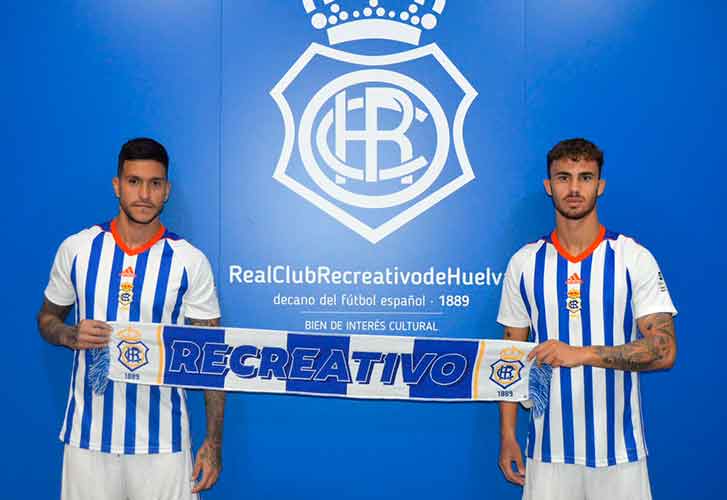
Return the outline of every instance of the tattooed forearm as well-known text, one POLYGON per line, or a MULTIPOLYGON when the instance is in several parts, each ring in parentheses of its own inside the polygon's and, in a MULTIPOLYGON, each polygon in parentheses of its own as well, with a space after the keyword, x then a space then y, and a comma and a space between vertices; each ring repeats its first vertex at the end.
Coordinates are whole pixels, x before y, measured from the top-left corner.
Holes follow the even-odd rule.
POLYGON ((207 423, 207 438, 211 441, 221 446, 222 441, 222 436, 226 394, 222 391, 205 390, 205 396, 207 423))
POLYGON ((59 306, 45 299, 37 316, 37 322, 39 331, 44 340, 52 344, 72 347, 75 338, 77 338, 77 328, 65 324, 64 322, 72 307, 73 306, 59 306))
POLYGON ((594 348, 604 367, 630 371, 644 371, 658 368, 658 364, 664 359, 664 355, 656 345, 654 345, 653 339, 641 339, 625 345, 614 347, 597 346, 594 348))
MULTIPOLYGON (((201 450, 201 452, 215 454, 217 462, 221 462, 221 451, 222 435, 226 394, 222 391, 204 390, 205 398, 207 422, 207 439, 210 449, 201 450)), ((216 318, 203 320, 192 318, 186 318, 188 324, 196 326, 205 326, 216 327, 220 325, 220 318, 216 318)))
POLYGON ((205 396, 207 423, 207 435, 204 443, 199 452, 199 458, 213 468, 220 469, 222 464, 222 436, 225 402, 225 393, 221 391, 217 391, 205 390, 205 396))
POLYGON ((593 349, 597 359, 593 366, 630 371, 645 371, 669 368, 673 365, 676 354, 676 345, 674 325, 671 314, 665 313, 659 313, 643 317, 638 322, 639 328, 645 337, 624 345, 611 347, 603 346, 594 346, 593 349))

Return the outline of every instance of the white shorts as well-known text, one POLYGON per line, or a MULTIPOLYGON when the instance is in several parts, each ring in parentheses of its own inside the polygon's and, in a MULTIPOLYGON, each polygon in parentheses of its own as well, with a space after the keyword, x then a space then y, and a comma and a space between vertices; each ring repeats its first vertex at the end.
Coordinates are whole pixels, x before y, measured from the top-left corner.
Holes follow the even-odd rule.
POLYGON ((200 497, 196 494, 192 494, 192 464, 190 451, 173 453, 128 455, 98 452, 65 445, 62 478, 62 500, 186 500, 196 500, 200 497))
POLYGON ((572 464, 548 463, 527 459, 525 483, 523 490, 523 500, 651 500, 651 494, 646 459, 612 466, 595 468, 572 464))

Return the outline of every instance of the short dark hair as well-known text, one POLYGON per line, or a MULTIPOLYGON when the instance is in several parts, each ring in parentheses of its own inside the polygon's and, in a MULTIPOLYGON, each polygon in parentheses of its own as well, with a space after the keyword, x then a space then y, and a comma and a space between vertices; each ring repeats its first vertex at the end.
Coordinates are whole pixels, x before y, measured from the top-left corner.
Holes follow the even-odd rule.
POLYGON ((550 178, 550 167, 556 161, 565 158, 571 159, 575 161, 587 160, 596 162, 598 166, 598 175, 601 176, 602 168, 604 161, 604 154, 595 144, 583 138, 574 138, 564 140, 556 144, 547 154, 547 177, 550 178))
POLYGON ((166 150, 163 145, 153 139, 141 137, 132 139, 128 141, 122 146, 118 156, 117 177, 122 175, 124 162, 128 160, 156 160, 164 166, 165 176, 168 176, 168 172, 169 158, 166 150))

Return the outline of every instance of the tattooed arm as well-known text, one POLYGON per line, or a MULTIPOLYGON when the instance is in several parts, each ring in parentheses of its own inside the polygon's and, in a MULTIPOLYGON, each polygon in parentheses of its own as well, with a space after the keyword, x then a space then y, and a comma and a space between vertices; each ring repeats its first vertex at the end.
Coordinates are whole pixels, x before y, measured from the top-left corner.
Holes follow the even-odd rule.
POLYGON ((672 314, 668 313, 657 313, 644 316, 636 321, 644 338, 619 346, 595 346, 591 347, 590 365, 605 368, 613 368, 628 371, 645 371, 671 368, 675 362, 676 350, 675 329, 672 314))
POLYGON ((618 346, 598 346, 580 347, 572 346, 556 340, 549 340, 537 346, 530 354, 528 359, 537 358, 538 362, 548 364, 552 366, 574 367, 584 365, 628 371, 646 371, 672 368, 675 361, 676 353, 675 330, 672 315, 668 313, 656 313, 641 317, 637 320, 637 324, 642 334, 643 338, 618 346))
POLYGON ((86 349, 103 347, 108 343, 112 329, 109 325, 101 321, 93 320, 82 320, 78 325, 70 326, 64 322, 73 306, 59 306, 45 298, 37 317, 38 328, 42 337, 50 344, 64 346, 73 349, 86 349))
MULTIPOLYGON (((501 470, 507 480, 516 484, 523 485, 525 476, 525 470, 522 456, 522 452, 516 438, 516 428, 518 407, 518 403, 501 401, 499 405, 500 409, 500 449, 498 463, 501 470), (513 461, 517 470, 513 470, 513 461)), ((504 338, 508 340, 527 341, 529 333, 529 327, 521 328, 505 327, 504 332, 504 338)))
MULTIPOLYGON (((226 395, 224 391, 204 390, 207 424, 207 434, 205 439, 197 453, 193 473, 193 479, 197 480, 201 471, 202 475, 192 491, 196 493, 211 488, 218 480, 222 467, 222 435, 226 395)), ((220 319, 202 320, 187 318, 189 324, 197 326, 210 326, 215 327, 220 325, 220 319)))

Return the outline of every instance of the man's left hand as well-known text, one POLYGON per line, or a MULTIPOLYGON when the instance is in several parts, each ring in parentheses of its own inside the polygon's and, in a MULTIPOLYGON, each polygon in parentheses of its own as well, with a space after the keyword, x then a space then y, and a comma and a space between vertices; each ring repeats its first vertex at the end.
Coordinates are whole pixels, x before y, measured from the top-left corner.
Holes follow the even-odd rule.
POLYGON ((192 475, 192 479, 196 482, 192 490, 193 494, 210 488, 216 483, 220 475, 222 467, 221 452, 221 444, 213 441, 208 438, 205 439, 197 453, 194 467, 192 475))
POLYGON ((585 364, 587 359, 587 352, 585 348, 571 346, 563 342, 556 340, 548 340, 535 347, 528 355, 528 360, 536 359, 538 365, 546 364, 555 367, 568 367, 568 368, 580 366, 585 364))

